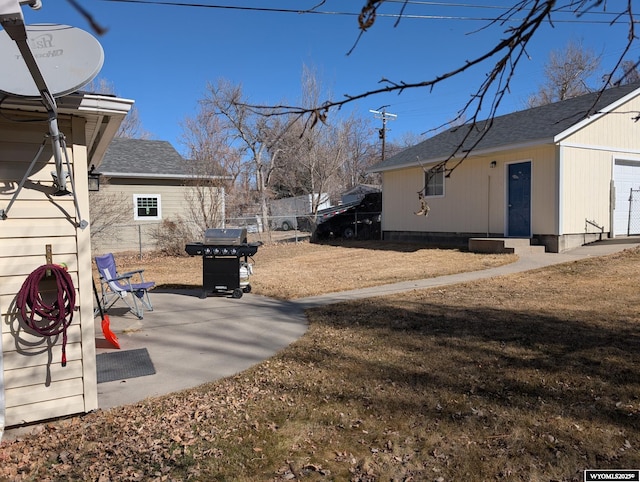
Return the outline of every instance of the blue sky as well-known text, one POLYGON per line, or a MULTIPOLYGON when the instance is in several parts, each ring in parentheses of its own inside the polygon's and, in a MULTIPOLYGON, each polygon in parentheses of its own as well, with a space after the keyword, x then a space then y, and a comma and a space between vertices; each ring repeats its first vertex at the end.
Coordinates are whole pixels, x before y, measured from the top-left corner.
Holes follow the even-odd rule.
MULTIPOLYGON (((398 82, 414 82, 432 79, 451 70, 492 47, 502 36, 505 26, 482 29, 488 18, 495 17, 516 1, 488 0, 436 2, 414 1, 408 3, 404 13, 422 18, 403 18, 396 27, 396 17, 378 17, 374 26, 364 34, 351 54, 347 55, 358 37, 357 14, 366 0, 327 0, 317 8, 324 14, 304 14, 221 8, 207 8, 100 0, 77 0, 109 32, 99 37, 86 20, 65 0, 42 0, 43 8, 37 12, 23 6, 27 23, 56 23, 74 26, 90 32, 97 37, 105 52, 104 65, 98 77, 110 81, 120 97, 134 99, 144 128, 155 139, 168 140, 183 154, 185 148, 180 144, 181 124, 186 116, 193 116, 209 82, 223 78, 242 86, 247 99, 254 104, 298 103, 303 64, 315 70, 327 95, 335 99, 375 89, 383 77, 398 82)), ((386 94, 364 99, 344 108, 343 114, 355 109, 360 116, 370 118, 375 127, 380 123, 368 110, 383 107, 398 117, 387 125, 390 142, 406 133, 422 134, 452 119, 477 87, 490 67, 486 65, 466 75, 445 81, 433 90, 412 89, 400 94, 386 94)), ((520 65, 509 94, 502 104, 501 113, 522 109, 527 96, 535 91, 543 79, 542 68, 551 50, 564 47, 569 40, 576 40, 601 55, 603 68, 609 68, 621 52, 626 40, 626 26, 610 26, 605 23, 612 16, 591 14, 574 23, 559 22, 539 33, 528 50, 530 58, 520 65)), ((321 4, 321 0, 200 0, 189 4, 278 9, 306 9, 321 4)), ((402 2, 388 2, 381 12, 399 14, 402 2)), ((628 58, 638 59, 639 49, 634 48, 628 58)), ((618 2, 606 2, 609 10, 615 7, 618 2)), ((556 19, 575 19, 571 14, 556 19)), ((188 3, 183 0, 175 0, 171 3, 188 3)))

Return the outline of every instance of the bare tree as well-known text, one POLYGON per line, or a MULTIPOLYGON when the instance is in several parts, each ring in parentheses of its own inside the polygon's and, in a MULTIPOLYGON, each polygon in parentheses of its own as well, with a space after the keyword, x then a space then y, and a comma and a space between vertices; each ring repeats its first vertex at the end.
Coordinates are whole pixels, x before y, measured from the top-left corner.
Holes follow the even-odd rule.
POLYGON ((121 224, 126 217, 123 213, 128 211, 123 209, 125 198, 124 194, 103 189, 108 186, 109 182, 107 178, 102 177, 100 181, 102 190, 91 193, 89 207, 91 226, 90 235, 93 246, 107 234, 112 238, 117 236, 116 230, 112 229, 114 225, 121 224))
POLYGON ((212 112, 208 105, 201 104, 195 117, 186 117, 182 124, 181 143, 187 148, 188 156, 187 162, 194 179, 191 188, 185 196, 189 212, 189 221, 204 229, 222 225, 223 220, 221 216, 229 209, 233 210, 237 209, 246 196, 239 192, 237 182, 243 171, 241 155, 238 149, 232 147, 232 142, 219 117, 212 112))
POLYGON ((219 117, 209 109, 209 105, 201 104, 195 117, 188 117, 181 123, 182 131, 180 143, 187 148, 188 158, 193 164, 196 172, 207 174, 218 174, 223 173, 231 178, 231 183, 235 183, 243 170, 241 155, 238 149, 234 149, 231 144, 230 134, 225 129, 219 117))
POLYGON ((243 156, 247 174, 253 178, 254 185, 258 198, 260 214, 263 221, 263 226, 268 227, 268 201, 271 196, 270 186, 272 175, 276 167, 276 162, 280 154, 282 138, 294 121, 286 117, 273 117, 258 115, 245 105, 241 86, 232 84, 224 80, 220 80, 215 84, 208 84, 205 96, 201 102, 205 109, 213 115, 219 116, 221 124, 232 144, 237 146, 243 156))
MULTIPOLYGON (((281 152, 277 169, 274 173, 274 184, 278 186, 280 194, 290 195, 313 194, 311 212, 315 213, 323 199, 315 194, 327 193, 335 199, 346 188, 357 184, 365 174, 365 170, 371 160, 373 149, 369 141, 372 129, 366 122, 359 120, 353 114, 345 120, 336 118, 318 125, 313 129, 306 129, 303 122, 299 120, 292 127, 279 146, 281 152)), ((302 105, 313 106, 319 102, 323 89, 314 69, 303 65, 302 80, 302 105)))
POLYGON ((528 98, 527 104, 529 108, 548 104, 564 100, 594 91, 597 88, 589 86, 589 81, 597 72, 600 66, 601 57, 592 50, 584 47, 581 41, 572 40, 561 50, 554 50, 550 53, 548 61, 544 68, 544 82, 537 92, 528 98))
MULTIPOLYGON (((324 122, 312 131, 306 130, 298 122, 299 135, 302 141, 299 145, 299 149, 295 151, 295 158, 292 162, 297 162, 303 177, 300 181, 306 194, 321 194, 335 189, 330 189, 330 182, 340 168, 344 153, 343 136, 338 141, 339 133, 335 126, 324 122)), ((322 94, 322 87, 316 73, 315 69, 304 65, 302 71, 302 104, 309 106, 317 105, 322 94)), ((317 212, 318 205, 320 198, 314 196, 312 204, 312 212, 317 212)))
POLYGON ((298 196, 310 193, 310 189, 307 175, 304 167, 300 160, 301 157, 306 156, 306 141, 302 127, 300 124, 292 126, 283 136, 278 146, 279 152, 274 170, 272 174, 270 187, 273 198, 278 199, 294 196, 298 196))
MULTIPOLYGON (((121 138, 144 139, 152 139, 152 134, 144 129, 141 122, 138 110, 134 104, 121 124, 115 136, 121 138)), ((106 79, 102 78, 96 78, 84 88, 93 93, 109 95, 116 95, 116 91, 113 83, 106 79)))
POLYGON ((154 136, 142 127, 142 123, 139 116, 139 112, 136 106, 134 105, 127 114, 120 126, 115 136, 121 138, 144 139, 150 139, 154 136))
POLYGON ((620 68, 621 74, 619 82, 621 85, 625 85, 633 83, 640 82, 640 72, 638 68, 640 61, 635 62, 631 60, 624 60, 621 64, 620 68))
MULTIPOLYGON (((349 189, 363 183, 368 183, 377 182, 377 176, 372 175, 367 173, 367 168, 379 162, 380 156, 381 155, 376 145, 371 143, 372 134, 374 130, 369 119, 351 115, 343 124, 344 133, 346 145, 346 157, 343 169, 344 172, 345 188, 349 189)), ((389 144, 386 151, 392 152, 393 146, 389 144)))
MULTIPOLYGON (((339 175, 345 168, 347 157, 347 131, 337 126, 323 125, 305 134, 305 151, 299 161, 307 173, 310 193, 330 193, 335 197, 341 189, 339 175)), ((312 204, 312 213, 317 213, 320 196, 314 196, 312 204)))

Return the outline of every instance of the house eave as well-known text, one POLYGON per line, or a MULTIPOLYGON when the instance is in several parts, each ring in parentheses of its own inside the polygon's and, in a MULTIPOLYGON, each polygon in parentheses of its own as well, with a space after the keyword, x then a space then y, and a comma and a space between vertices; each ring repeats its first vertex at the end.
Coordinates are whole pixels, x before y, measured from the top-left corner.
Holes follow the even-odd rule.
MULTIPOLYGON (((484 157, 490 155, 494 155, 497 153, 547 145, 556 144, 555 139, 546 138, 544 139, 538 139, 525 142, 490 147, 483 149, 476 149, 466 154, 467 158, 474 157, 484 157)), ((401 164, 397 164, 378 168, 374 167, 367 170, 368 173, 376 173, 385 172, 415 167, 420 167, 441 162, 448 160, 455 161, 464 158, 465 154, 457 154, 452 157, 448 156, 444 156, 423 160, 417 160, 401 164)))
POLYGON ((228 180, 232 179, 231 176, 212 176, 190 175, 166 174, 133 173, 110 172, 106 171, 103 172, 95 171, 105 177, 119 179, 147 179, 151 180, 155 179, 176 180, 228 180))
MULTIPOLYGON (((96 94, 74 93, 66 96, 55 98, 58 114, 87 115, 112 115, 125 117, 134 103, 134 100, 96 94)), ((21 111, 46 113, 47 111, 40 98, 28 98, 9 96, 3 100, 2 107, 21 111)))

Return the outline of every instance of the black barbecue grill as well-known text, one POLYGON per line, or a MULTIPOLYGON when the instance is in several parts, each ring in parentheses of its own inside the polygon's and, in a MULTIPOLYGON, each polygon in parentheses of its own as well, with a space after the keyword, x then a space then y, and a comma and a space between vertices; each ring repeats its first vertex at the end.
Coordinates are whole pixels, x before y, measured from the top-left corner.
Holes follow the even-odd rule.
POLYGON ((247 259, 256 254, 260 243, 247 243, 247 232, 246 228, 231 229, 212 229, 205 230, 204 242, 188 243, 184 250, 191 256, 203 256, 203 297, 215 292, 231 292, 232 298, 241 298, 243 294, 252 291, 248 280, 253 268, 247 259))

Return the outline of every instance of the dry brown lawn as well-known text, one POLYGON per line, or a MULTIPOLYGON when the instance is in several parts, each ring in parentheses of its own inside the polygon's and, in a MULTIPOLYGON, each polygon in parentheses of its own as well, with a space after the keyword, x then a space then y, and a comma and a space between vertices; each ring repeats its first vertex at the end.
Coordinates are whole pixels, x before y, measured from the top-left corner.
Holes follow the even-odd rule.
MULTIPOLYGON (((306 242, 266 244, 260 248, 252 260, 254 274, 250 279, 253 292, 280 299, 291 299, 403 281, 427 278, 468 271, 484 269, 510 263, 518 258, 513 255, 481 255, 458 250, 430 249, 416 245, 397 243, 382 243, 373 241, 347 243, 338 245, 310 243, 306 242)), ((145 268, 145 279, 154 280, 161 287, 202 285, 202 257, 182 257, 147 256, 141 261, 136 255, 116 257, 120 271, 141 267, 145 268)))
MULTIPOLYGON (((615 255, 574 262, 516 275, 329 306, 308 311, 310 326, 307 334, 278 355, 238 375, 191 390, 51 424, 40 433, 0 446, 0 476, 10 480, 211 480, 460 481, 582 481, 584 468, 640 468, 640 289, 640 250, 634 248, 615 255)), ((269 247, 256 255, 256 286, 269 269, 269 247)), ((291 273, 301 271, 287 247, 278 263, 275 253, 272 264, 287 266, 291 273)), ((440 259, 467 253, 437 252, 440 259)), ((376 260, 378 251, 372 248, 368 259, 376 260)), ((372 265, 355 264, 367 272, 372 265)), ((337 248, 340 254, 353 248, 337 248)))

